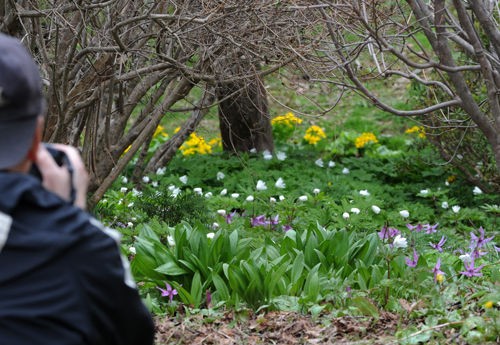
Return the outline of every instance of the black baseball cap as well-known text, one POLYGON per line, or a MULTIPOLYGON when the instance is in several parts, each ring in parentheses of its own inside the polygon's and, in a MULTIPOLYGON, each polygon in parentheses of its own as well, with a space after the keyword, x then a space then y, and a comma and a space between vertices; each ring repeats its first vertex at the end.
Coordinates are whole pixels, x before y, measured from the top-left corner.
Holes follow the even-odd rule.
POLYGON ((28 51, 20 41, 13 37, 0 33, 0 169, 9 168, 21 162, 25 157, 32 143, 38 116, 45 113, 45 101, 42 89, 42 81, 39 69, 28 51))

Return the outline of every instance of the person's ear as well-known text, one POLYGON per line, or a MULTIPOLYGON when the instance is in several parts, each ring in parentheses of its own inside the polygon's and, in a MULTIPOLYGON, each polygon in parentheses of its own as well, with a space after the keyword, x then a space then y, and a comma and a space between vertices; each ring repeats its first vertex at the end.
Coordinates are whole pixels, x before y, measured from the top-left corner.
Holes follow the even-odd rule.
POLYGON ((37 119, 37 124, 33 138, 33 141, 28 153, 27 157, 29 161, 34 162, 36 161, 40 144, 41 144, 43 133, 44 123, 44 119, 41 115, 37 119))

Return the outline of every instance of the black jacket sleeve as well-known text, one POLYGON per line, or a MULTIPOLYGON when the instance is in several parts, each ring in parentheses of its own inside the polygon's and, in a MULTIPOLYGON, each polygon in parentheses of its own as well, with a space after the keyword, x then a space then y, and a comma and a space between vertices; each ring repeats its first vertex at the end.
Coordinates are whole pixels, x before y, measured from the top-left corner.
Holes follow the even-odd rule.
POLYGON ((73 256, 77 275, 81 289, 82 297, 86 302, 87 309, 93 330, 90 334, 95 339, 89 339, 90 344, 145 345, 153 344, 154 326, 150 313, 145 307, 141 300, 130 273, 127 262, 120 253, 117 236, 111 229, 105 229, 95 220, 92 224, 93 229, 89 229, 73 256))

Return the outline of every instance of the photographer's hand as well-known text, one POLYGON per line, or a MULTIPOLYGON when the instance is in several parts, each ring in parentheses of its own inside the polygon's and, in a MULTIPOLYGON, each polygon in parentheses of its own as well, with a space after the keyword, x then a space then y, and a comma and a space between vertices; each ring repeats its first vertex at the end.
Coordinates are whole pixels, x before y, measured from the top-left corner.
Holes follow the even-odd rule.
POLYGON ((72 185, 76 192, 74 205, 83 209, 86 209, 86 195, 89 181, 88 174, 81 158, 80 154, 76 148, 67 145, 59 144, 50 144, 56 149, 64 152, 67 156, 73 167, 72 181, 70 181, 71 175, 66 166, 58 166, 44 145, 40 145, 35 164, 36 163, 39 169, 43 179, 43 186, 66 200, 70 200, 71 190, 72 185))

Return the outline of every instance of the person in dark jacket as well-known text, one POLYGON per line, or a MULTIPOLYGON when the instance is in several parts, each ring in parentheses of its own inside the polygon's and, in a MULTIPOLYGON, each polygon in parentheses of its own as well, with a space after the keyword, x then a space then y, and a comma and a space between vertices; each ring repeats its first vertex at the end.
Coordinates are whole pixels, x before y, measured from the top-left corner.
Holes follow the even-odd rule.
POLYGON ((5 345, 149 345, 153 343, 154 327, 151 315, 142 303, 126 261, 120 253, 118 233, 105 227, 85 210, 88 176, 77 149, 64 145, 53 145, 52 150, 63 152, 67 160, 58 163, 41 140, 44 123, 45 102, 42 91, 42 79, 35 63, 20 41, 0 33, 0 344, 5 345))

